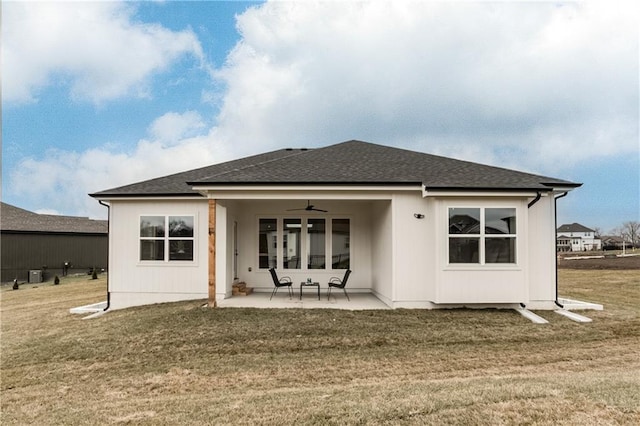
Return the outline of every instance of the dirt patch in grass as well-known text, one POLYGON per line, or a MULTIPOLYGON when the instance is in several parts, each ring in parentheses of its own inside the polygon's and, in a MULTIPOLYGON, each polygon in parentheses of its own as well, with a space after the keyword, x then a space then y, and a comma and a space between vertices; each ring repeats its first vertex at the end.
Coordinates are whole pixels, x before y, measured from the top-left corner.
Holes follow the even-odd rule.
POLYGON ((597 271, 561 270, 559 291, 563 296, 603 303, 606 310, 585 313, 595 321, 587 324, 576 323, 552 312, 537 312, 551 323, 537 326, 510 310, 407 310, 357 311, 277 309, 208 309, 196 301, 147 306, 117 311, 89 321, 68 313, 68 308, 104 300, 106 289, 105 281, 64 281, 61 285, 1 291, 2 336, 1 383, 2 424, 363 424, 640 424, 640 358, 637 351, 640 340, 640 283, 638 271, 597 271))
POLYGON ((640 270, 640 255, 635 256, 621 257, 608 257, 592 259, 591 258, 577 259, 568 259, 562 258, 558 260, 558 267, 562 269, 576 269, 599 270, 640 270))

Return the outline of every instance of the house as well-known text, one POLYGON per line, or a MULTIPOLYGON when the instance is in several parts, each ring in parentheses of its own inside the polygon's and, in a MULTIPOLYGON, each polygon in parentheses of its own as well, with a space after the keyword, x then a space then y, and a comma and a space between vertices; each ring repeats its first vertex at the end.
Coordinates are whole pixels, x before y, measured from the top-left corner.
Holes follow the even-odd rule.
POLYGON ((586 227, 578 223, 573 223, 571 224, 564 224, 557 229, 557 251, 562 252, 571 251, 576 252, 580 251, 601 250, 602 246, 600 239, 596 237, 594 230, 586 227))
POLYGON ((602 248, 605 250, 620 250, 626 247, 633 247, 620 236, 610 235, 605 235, 607 236, 602 236, 601 240, 602 244, 602 248))
POLYGON ((146 304, 208 298, 211 306, 232 295, 232 284, 238 280, 246 282, 258 292, 272 291, 273 285, 268 269, 272 266, 298 283, 311 277, 325 286, 331 276, 341 276, 348 269, 353 271, 349 280, 349 291, 372 293, 391 308, 435 308, 461 306, 510 306, 521 303, 535 309, 552 309, 557 301, 555 242, 555 200, 581 184, 553 178, 358 141, 349 141, 316 149, 283 149, 90 194, 109 206, 110 230, 109 296, 111 309, 146 304))
POLYGON ((84 273, 93 268, 103 269, 107 267, 108 237, 107 220, 94 220, 84 217, 37 214, 2 202, 0 206, 1 258, 1 281, 5 282, 17 279, 21 281, 37 281, 50 279, 54 276, 80 272, 84 273))

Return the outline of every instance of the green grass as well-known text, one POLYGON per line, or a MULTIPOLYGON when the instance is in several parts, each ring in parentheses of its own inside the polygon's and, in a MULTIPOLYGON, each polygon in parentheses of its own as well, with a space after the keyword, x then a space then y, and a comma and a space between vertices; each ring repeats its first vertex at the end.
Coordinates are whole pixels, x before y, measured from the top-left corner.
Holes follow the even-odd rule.
POLYGON ((68 313, 69 308, 105 300, 105 278, 93 281, 85 277, 64 280, 60 285, 21 286, 20 290, 3 289, 1 294, 2 334, 1 385, 1 424, 489 424, 640 424, 640 271, 585 271, 561 270, 561 295, 604 304, 606 310, 585 312, 594 322, 579 324, 551 312, 536 312, 551 321, 545 325, 536 325, 510 310, 393 310, 377 311, 218 309, 202 308, 200 302, 186 302, 119 310, 89 321, 68 313))

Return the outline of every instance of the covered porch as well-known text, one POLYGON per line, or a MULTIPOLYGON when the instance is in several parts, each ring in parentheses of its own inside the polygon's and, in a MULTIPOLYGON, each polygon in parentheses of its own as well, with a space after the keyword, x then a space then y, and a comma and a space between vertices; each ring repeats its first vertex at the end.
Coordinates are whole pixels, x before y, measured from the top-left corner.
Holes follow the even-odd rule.
POLYGON ((215 262, 215 299, 218 306, 246 306, 317 307, 332 307, 338 309, 379 309, 391 306, 394 298, 393 273, 393 197, 388 192, 334 193, 306 193, 236 194, 212 192, 208 194, 210 207, 215 204, 215 250, 209 250, 210 262, 215 262), (275 268, 279 277, 287 276, 291 279, 296 296, 291 300, 280 292, 269 302, 269 296, 274 287, 268 268, 275 268), (336 292, 336 297, 326 301, 327 282, 333 277, 343 277, 347 269, 352 270, 347 289, 353 301, 348 302, 341 292, 336 292), (306 295, 299 301, 299 284, 308 279, 320 283, 322 291, 321 301, 306 295), (232 296, 232 284, 242 281, 255 292, 249 296, 232 296))

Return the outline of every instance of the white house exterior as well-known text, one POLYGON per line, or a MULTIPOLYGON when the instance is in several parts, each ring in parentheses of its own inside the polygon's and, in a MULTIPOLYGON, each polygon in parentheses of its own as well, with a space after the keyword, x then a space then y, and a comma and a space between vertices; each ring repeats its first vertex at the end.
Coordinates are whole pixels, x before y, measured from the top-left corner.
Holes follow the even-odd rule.
POLYGON ((323 284, 350 269, 349 293, 371 292, 391 308, 437 308, 459 306, 484 306, 507 307, 523 304, 532 309, 553 309, 557 300, 555 210, 556 198, 581 184, 357 141, 351 141, 317 149, 285 149, 91 194, 109 205, 110 233, 109 295, 111 309, 154 303, 208 298, 210 303, 231 297, 233 281, 244 281, 256 291, 269 292, 274 288, 268 269, 272 266, 298 283, 309 277, 323 284))
POLYGON ((602 243, 600 239, 595 237, 595 231, 578 223, 571 224, 564 224, 557 229, 558 251, 570 251, 577 252, 581 251, 602 250, 602 243))

